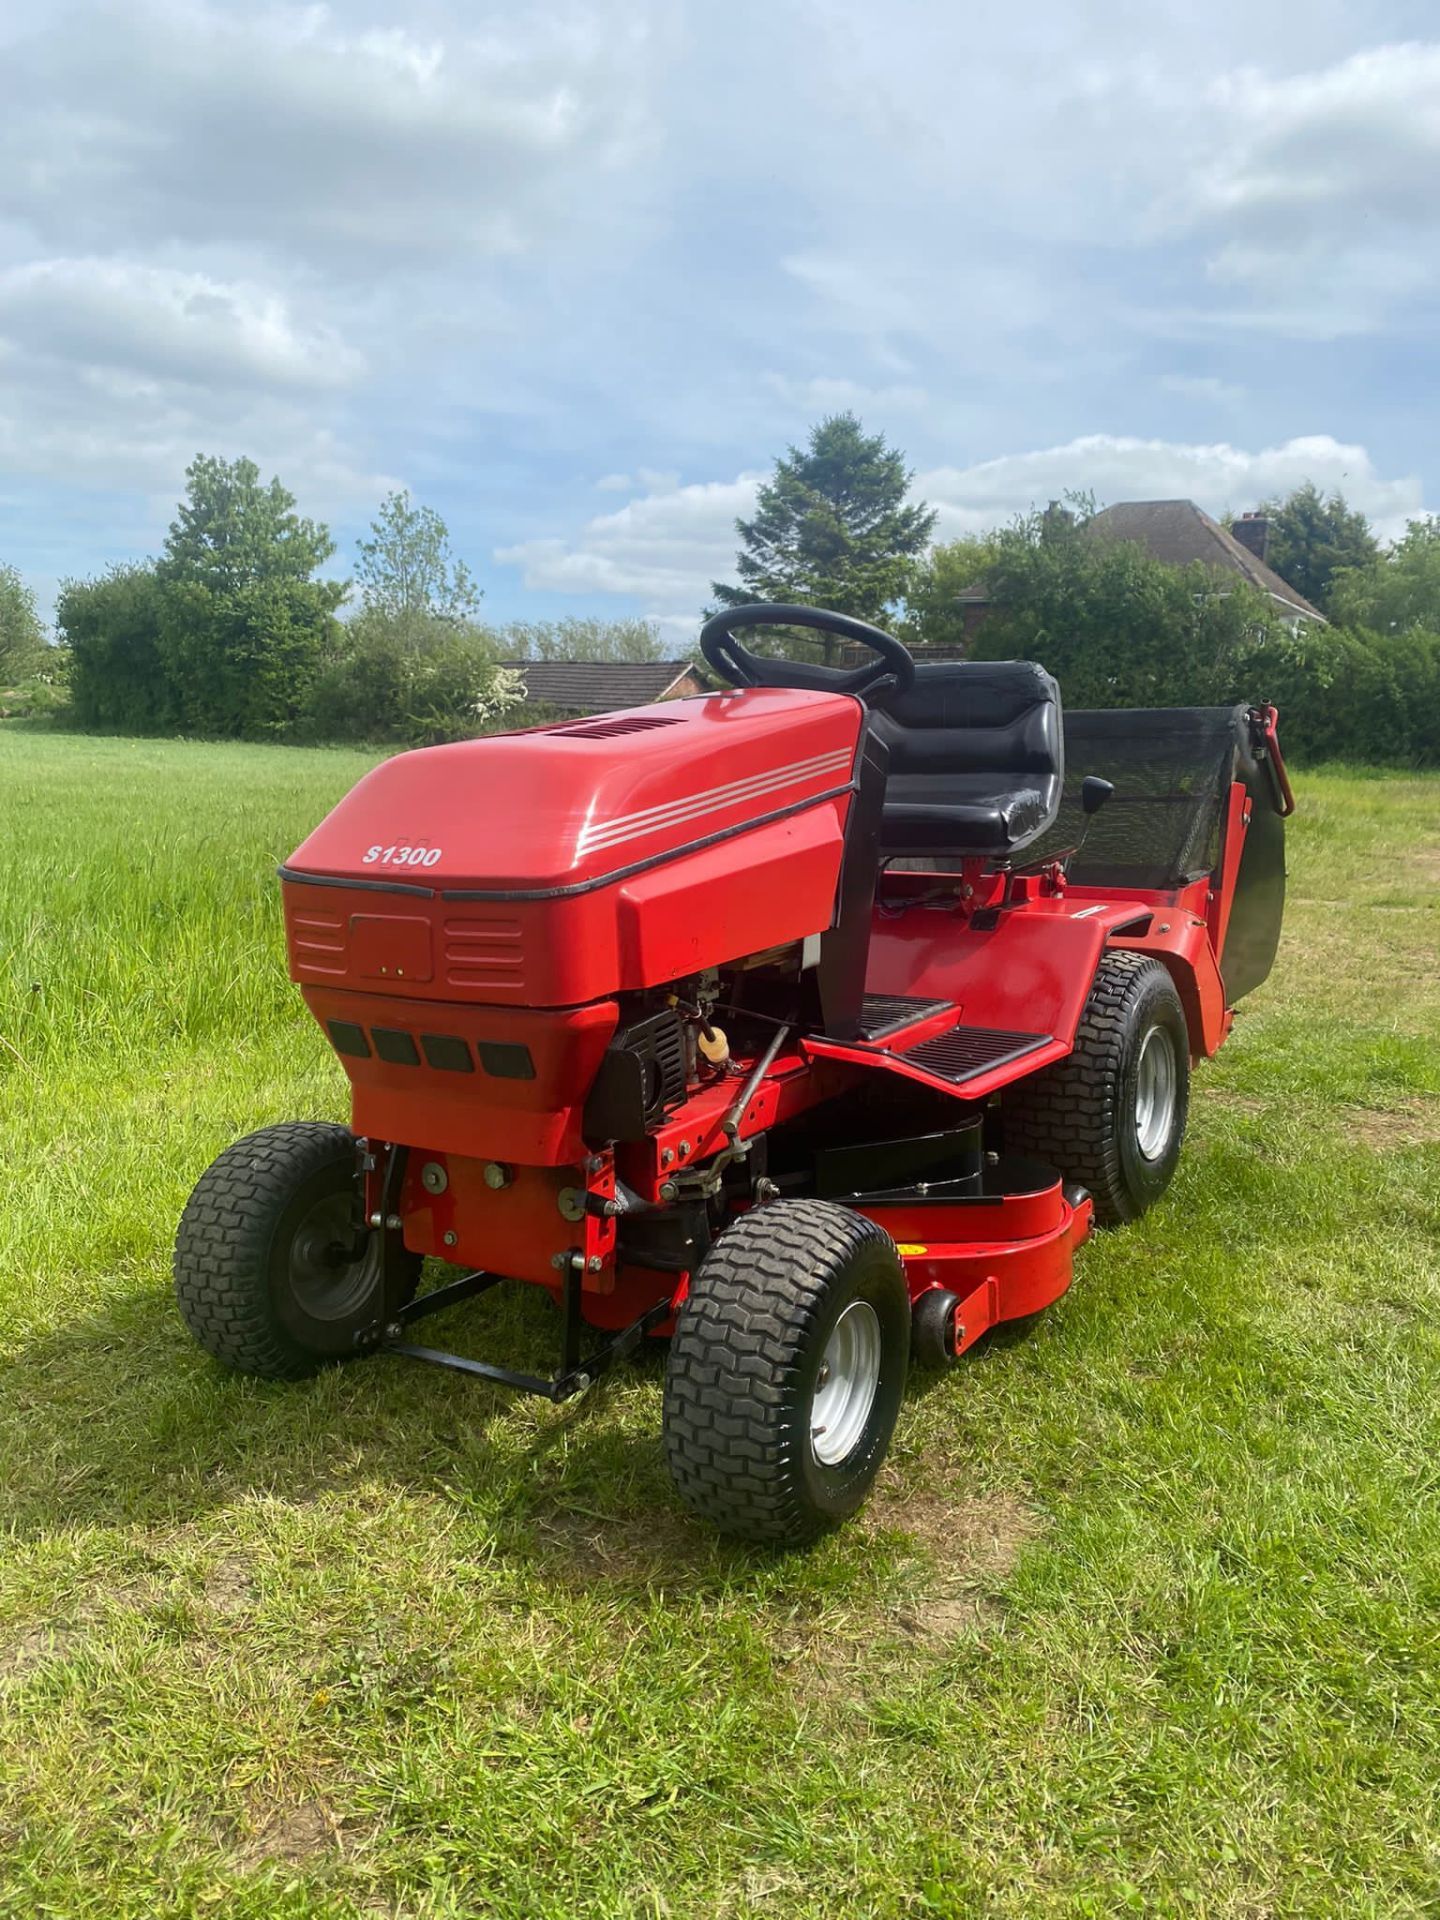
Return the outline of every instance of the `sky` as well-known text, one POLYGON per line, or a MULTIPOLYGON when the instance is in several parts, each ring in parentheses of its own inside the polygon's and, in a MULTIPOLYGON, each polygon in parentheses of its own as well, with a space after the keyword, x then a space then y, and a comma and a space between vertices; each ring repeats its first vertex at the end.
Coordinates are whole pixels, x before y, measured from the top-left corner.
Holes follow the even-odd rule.
POLYGON ((59 581, 158 550, 194 453, 248 454, 334 529, 340 574, 386 490, 402 486, 443 514, 496 619, 643 614, 685 648, 714 578, 733 576, 734 525, 777 455, 827 413, 849 409, 904 450, 944 537, 989 526, 1076 488, 1108 500, 1187 496, 1220 515, 1307 480, 1345 493, 1387 536, 1440 502, 1440 21, 1433 0, 1216 0, 1183 9, 1130 0, 725 0, 549 0, 538 8, 465 0, 299 6, 139 0, 120 6, 13 0, 0 13, 0 562, 17 564, 48 608, 59 581))

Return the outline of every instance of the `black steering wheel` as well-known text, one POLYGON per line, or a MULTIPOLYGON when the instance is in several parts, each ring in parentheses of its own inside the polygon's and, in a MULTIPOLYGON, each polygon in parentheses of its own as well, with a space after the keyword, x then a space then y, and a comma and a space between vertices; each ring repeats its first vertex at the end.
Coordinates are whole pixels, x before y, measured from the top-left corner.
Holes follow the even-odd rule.
POLYGON ((891 635, 858 619, 817 608, 759 602, 713 615, 700 630, 700 646, 706 660, 726 682, 735 687, 769 686, 847 693, 873 701, 880 694, 904 694, 915 682, 915 663, 908 649, 891 635), (733 629, 753 626, 803 627, 858 641, 880 658, 850 670, 755 655, 736 639, 733 629))

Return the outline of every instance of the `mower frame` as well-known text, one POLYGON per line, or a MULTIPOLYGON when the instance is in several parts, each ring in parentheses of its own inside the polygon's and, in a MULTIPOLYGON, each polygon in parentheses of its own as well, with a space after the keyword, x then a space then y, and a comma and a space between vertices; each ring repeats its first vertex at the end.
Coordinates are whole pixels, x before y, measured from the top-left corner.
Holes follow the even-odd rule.
MULTIPOLYGON (((831 630, 871 646, 879 662, 844 673, 753 656, 713 621, 701 640, 743 691, 688 719, 639 710, 473 745, 500 796, 509 767, 533 782, 547 765, 570 784, 556 811, 555 843, 585 822, 563 864, 541 835, 499 856, 534 861, 527 884, 425 878, 439 851, 367 840, 383 816, 365 781, 282 869, 292 974, 353 1080, 352 1133, 303 1124, 237 1143, 197 1186, 176 1246, 176 1290, 197 1337, 231 1365, 292 1377, 327 1359, 387 1353, 561 1404, 583 1393, 650 1337, 675 1334, 676 1480, 692 1505, 753 1538, 798 1539, 859 1503, 889 1440, 888 1425, 855 1471, 796 1493, 818 1462, 793 1459, 746 1505, 750 1458, 791 1448, 796 1413, 728 1455, 724 1409, 706 1405, 712 1373, 750 1391, 756 1435, 771 1415, 762 1350, 798 1338, 786 1378, 828 1378, 819 1346, 849 1313, 862 1347, 907 1312, 917 1358, 947 1367, 999 1323, 1031 1318, 1064 1293, 1095 1220, 1132 1218, 1165 1189, 1183 1132, 1189 1068, 1225 1043, 1237 998, 1269 970, 1284 892, 1278 821, 1294 809, 1271 707, 1215 711, 1212 738, 1235 740, 1207 869, 1116 885, 1071 874, 1108 780, 1087 778, 1078 843, 1025 859, 965 852, 949 864, 879 857, 887 752, 860 699, 906 695, 915 663, 894 638, 813 609, 759 608, 737 619, 831 630), (559 1354, 545 1375, 417 1342, 410 1330, 505 1280, 541 1285, 559 1307, 559 1354), (309 1195, 330 1209, 350 1194, 351 1239, 306 1258, 371 1280, 363 1309, 275 1307, 287 1281, 273 1254, 286 1227, 285 1153, 309 1195), (1173 1094, 1147 1185, 1110 1191, 1105 1128, 1125 1130, 1123 1079, 1156 1034, 1164 1036, 1173 1094), (793 1265, 764 1282, 718 1253, 736 1231, 758 1273, 770 1207, 785 1213, 787 1257, 825 1268, 821 1292, 793 1265), (689 724, 699 752, 733 754, 736 727, 749 772, 702 788, 654 730, 689 724), (1222 970, 1245 886, 1252 935, 1234 992, 1222 970), (423 1257, 466 1270, 417 1297, 423 1257), (720 1345, 696 1361, 696 1287, 720 1345), (1053 1081, 1051 1119, 1026 1118, 1025 1096, 1053 1081), (231 1259, 224 1222, 240 1219, 253 1250, 231 1259), (575 758, 576 739, 607 743, 597 759, 575 758), (661 799, 627 813, 625 794, 661 799)), ((871 1385, 892 1425, 904 1379, 891 1358, 871 1385)), ((397 761, 385 775, 406 806, 427 788, 397 761)), ((1058 716, 1054 682, 1028 674, 1058 716)))

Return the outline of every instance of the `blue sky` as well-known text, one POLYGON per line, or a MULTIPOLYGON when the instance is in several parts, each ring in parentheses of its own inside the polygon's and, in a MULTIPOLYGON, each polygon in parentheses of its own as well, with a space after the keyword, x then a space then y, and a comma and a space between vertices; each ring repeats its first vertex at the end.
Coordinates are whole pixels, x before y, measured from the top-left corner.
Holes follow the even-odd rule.
POLYGON ((50 601, 57 581, 158 547, 193 452, 249 453, 335 528, 341 569, 385 489, 402 484, 444 513, 495 618, 642 612, 682 644, 773 456, 824 413, 848 406, 905 449, 945 534, 982 527, 1077 486, 1108 500, 1187 495, 1220 513, 1307 478, 1341 489, 1388 533, 1440 501, 1435 402, 1440 345, 1440 31, 1432 0, 1217 0, 1182 10, 1123 0, 1033 0, 1025 7, 918 0, 625 0, 524 9, 457 0, 273 7, 144 0, 118 7, 13 0, 0 23, 0 549, 50 601))

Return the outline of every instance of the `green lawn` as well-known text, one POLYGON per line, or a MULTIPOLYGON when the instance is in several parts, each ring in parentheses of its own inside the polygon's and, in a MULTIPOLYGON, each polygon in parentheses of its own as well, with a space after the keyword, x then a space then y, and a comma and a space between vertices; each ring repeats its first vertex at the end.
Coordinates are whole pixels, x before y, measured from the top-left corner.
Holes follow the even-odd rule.
MULTIPOLYGON (((228 1377, 189 1343, 169 1296, 169 1240, 190 1184, 231 1137, 280 1117, 344 1115, 344 1079, 285 979, 274 866, 366 764, 357 754, 75 739, 0 728, 0 1527, 0 1914, 31 1916, 714 1916, 728 1920, 907 1915, 1419 1916, 1440 1907, 1440 778, 1320 774, 1301 781, 1283 962, 1200 1082, 1181 1176, 1154 1215, 1085 1249, 1076 1286, 1028 1336, 988 1342, 951 1378, 913 1387, 891 1465, 868 1515, 805 1556, 782 1559, 717 1543, 677 1508, 658 1449, 659 1371, 653 1358, 564 1410, 384 1358, 283 1389, 228 1377)), ((455 1335, 533 1366, 550 1354, 549 1302, 520 1288, 473 1303, 455 1335)))

